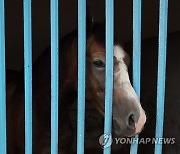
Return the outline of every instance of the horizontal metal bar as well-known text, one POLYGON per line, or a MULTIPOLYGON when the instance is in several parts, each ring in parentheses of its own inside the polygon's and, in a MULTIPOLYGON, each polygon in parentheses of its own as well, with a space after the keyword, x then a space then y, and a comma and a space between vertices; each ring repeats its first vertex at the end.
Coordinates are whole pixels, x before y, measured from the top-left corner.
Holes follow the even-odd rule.
MULTIPOLYGON (((156 125, 156 138, 162 138, 163 136, 163 130, 164 114, 164 110, 165 92, 165 85, 166 67, 166 52, 167 34, 167 25, 168 7, 168 0, 160 0, 160 7, 159 26, 159 39, 158 58, 158 71, 157 90, 157 106, 156 125)), ((161 154, 162 152, 162 144, 156 144, 155 147, 155 154, 161 154)))

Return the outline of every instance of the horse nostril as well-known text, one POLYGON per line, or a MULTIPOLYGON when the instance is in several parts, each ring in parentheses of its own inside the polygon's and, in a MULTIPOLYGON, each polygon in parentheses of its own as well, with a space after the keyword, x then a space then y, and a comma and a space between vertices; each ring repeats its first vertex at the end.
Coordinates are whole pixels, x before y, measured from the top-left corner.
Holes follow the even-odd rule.
POLYGON ((135 115, 134 114, 130 114, 129 118, 128 119, 128 127, 132 129, 135 129, 135 115))

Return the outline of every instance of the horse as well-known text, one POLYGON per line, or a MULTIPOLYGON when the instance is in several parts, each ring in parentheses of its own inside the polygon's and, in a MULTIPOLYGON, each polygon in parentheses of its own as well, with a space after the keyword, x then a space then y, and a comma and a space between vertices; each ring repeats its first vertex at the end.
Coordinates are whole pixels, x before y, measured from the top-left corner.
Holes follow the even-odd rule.
MULTIPOLYGON (((112 116, 113 120, 113 132, 118 136, 124 136, 131 137, 141 132, 146 121, 146 115, 134 90, 131 84, 128 73, 128 67, 130 63, 130 59, 127 53, 123 49, 115 38, 114 45, 114 67, 113 100, 112 104, 113 114, 112 116)), ((59 49, 60 53, 59 60, 60 64, 59 71, 59 97, 60 95, 59 104, 59 133, 58 137, 59 143, 58 147, 59 149, 59 153, 64 154, 70 153, 70 145, 72 145, 74 138, 74 133, 71 122, 69 118, 68 111, 77 98, 77 73, 78 71, 77 66, 78 48, 77 44, 78 40, 78 31, 74 30, 62 38, 59 42, 59 49)), ((32 71, 33 69, 33 79, 32 81, 33 91, 32 95, 33 103, 33 154, 43 154, 50 153, 50 129, 51 97, 51 82, 50 53, 51 51, 49 46, 33 64, 32 71)), ((86 48, 86 102, 90 103, 100 115, 104 116, 105 76, 105 58, 106 54, 105 47, 105 25, 98 23, 93 23, 85 29, 87 33, 86 48)), ((16 78, 11 83, 7 83, 7 132, 8 154, 21 154, 25 152, 24 144, 25 146, 24 140, 25 136, 24 127, 24 71, 22 70, 16 78)))

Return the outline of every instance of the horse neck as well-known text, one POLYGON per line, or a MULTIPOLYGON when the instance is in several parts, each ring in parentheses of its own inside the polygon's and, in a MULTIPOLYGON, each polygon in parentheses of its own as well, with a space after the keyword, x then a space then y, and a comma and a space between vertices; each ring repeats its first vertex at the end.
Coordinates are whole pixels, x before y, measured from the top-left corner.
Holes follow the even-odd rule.
POLYGON ((50 80, 50 74, 51 68, 50 59, 51 61, 50 57, 51 59, 50 51, 50 47, 46 49, 44 53, 43 51, 43 53, 37 60, 33 65, 33 82, 36 84, 44 83, 50 80))
MULTIPOLYGON (((67 105, 70 104, 66 102, 73 102, 76 97, 77 77, 77 33, 75 30, 74 32, 70 33, 60 40, 59 47, 59 83, 60 87, 59 88, 60 96, 60 100, 62 103, 67 105)), ((40 92, 43 89, 45 96, 45 91, 47 91, 47 97, 50 97, 50 94, 49 94, 51 86, 51 62, 50 64, 51 58, 51 51, 50 47, 46 49, 46 50, 37 60, 33 65, 33 82, 35 94, 35 96, 38 92, 38 88, 40 92)))
MULTIPOLYGON (((45 81, 45 82, 50 80, 51 72, 51 47, 48 47, 37 60, 33 65, 33 77, 35 81, 41 82, 45 81)), ((59 43, 59 65, 60 69, 64 69, 67 61, 69 55, 71 57, 72 54, 70 48, 73 41, 77 34, 77 33, 78 32, 74 31, 72 32, 61 39, 59 43)))
POLYGON ((62 51, 62 53, 60 55, 60 90, 61 95, 60 97, 62 98, 61 101, 69 107, 69 105, 71 105, 76 98, 77 96, 77 58, 77 31, 75 31, 64 37, 60 44, 60 48, 62 51))

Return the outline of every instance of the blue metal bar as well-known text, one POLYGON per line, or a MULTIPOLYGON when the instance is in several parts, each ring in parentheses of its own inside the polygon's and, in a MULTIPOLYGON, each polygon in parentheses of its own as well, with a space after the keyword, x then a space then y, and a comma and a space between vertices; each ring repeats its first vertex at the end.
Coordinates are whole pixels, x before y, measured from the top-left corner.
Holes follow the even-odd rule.
POLYGON ((24 57, 25 81, 25 153, 28 154, 32 154, 32 30, 31 11, 31 0, 24 0, 24 57))
POLYGON ((51 39, 51 154, 57 154, 58 152, 58 98, 58 88, 59 84, 58 80, 59 72, 58 66, 59 60, 59 40, 58 21, 58 0, 51 0, 51 39))
MULTIPOLYGON (((105 93, 105 119, 104 134, 111 134, 112 124, 112 107, 113 89, 113 68, 114 62, 113 64, 114 46, 114 0, 106 0, 106 70, 105 93)), ((110 154, 111 152, 111 146, 108 147, 104 149, 104 154, 110 154)))
MULTIPOLYGON (((156 138, 162 138, 163 136, 163 131, 164 113, 164 109, 165 91, 165 84, 166 66, 166 52, 167 34, 167 25, 168 7, 168 0, 160 0, 160 7, 159 26, 159 44, 158 53, 158 72, 157 91, 157 105, 156 124, 156 138)), ((155 154, 161 154, 162 152, 162 144, 156 144, 155 147, 155 154)))
MULTIPOLYGON (((141 0, 133 0, 133 86, 136 92, 139 99, 140 99, 140 87, 141 69, 141 0)), ((137 154, 138 148, 138 144, 135 143, 137 142, 133 142, 131 146, 130 153, 133 154, 137 154)), ((134 138, 134 140, 137 140, 138 136, 137 134, 134 138)))
POLYGON ((84 137, 85 113, 85 78, 86 60, 86 0, 78 0, 78 115, 77 113, 78 118, 77 137, 77 154, 83 154, 84 152, 84 137))
POLYGON ((1 154, 5 154, 7 153, 6 146, 6 89, 5 72, 5 25, 4 4, 4 0, 0 0, 0 152, 1 154))

